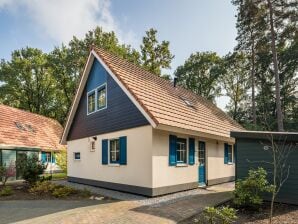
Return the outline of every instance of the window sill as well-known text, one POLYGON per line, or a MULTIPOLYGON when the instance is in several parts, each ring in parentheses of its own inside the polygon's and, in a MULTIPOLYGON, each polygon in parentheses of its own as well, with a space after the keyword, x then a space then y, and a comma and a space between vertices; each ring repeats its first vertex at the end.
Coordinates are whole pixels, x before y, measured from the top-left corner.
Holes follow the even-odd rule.
POLYGON ((176 167, 187 167, 189 165, 185 163, 180 163, 182 164, 176 164, 176 167))
POLYGON ((234 163, 232 162, 228 162, 227 165, 234 165, 234 163))
POLYGON ((120 167, 120 164, 116 163, 109 163, 108 166, 113 167, 120 167))
POLYGON ((74 161, 81 161, 81 159, 74 159, 74 161))

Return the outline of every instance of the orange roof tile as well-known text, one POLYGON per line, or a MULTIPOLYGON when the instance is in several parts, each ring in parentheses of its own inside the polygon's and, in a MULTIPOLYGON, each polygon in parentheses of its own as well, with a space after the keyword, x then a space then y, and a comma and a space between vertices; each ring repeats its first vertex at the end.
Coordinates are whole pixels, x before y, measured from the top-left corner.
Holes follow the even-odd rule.
POLYGON ((0 105, 0 150, 2 145, 7 146, 19 147, 38 148, 46 151, 49 150, 60 150, 65 148, 66 146, 60 145, 59 141, 62 134, 63 129, 61 125, 56 121, 50 118, 11 107, 4 105, 0 105))
POLYGON ((124 85, 157 125, 161 124, 215 135, 226 137, 230 137, 230 130, 244 130, 244 128, 232 119, 224 112, 218 108, 212 103, 202 97, 195 94, 190 91, 178 86, 175 88, 171 82, 163 79, 147 71, 142 68, 101 49, 95 48, 93 49, 102 60, 124 85), (191 106, 187 105, 184 99, 190 102, 191 106))

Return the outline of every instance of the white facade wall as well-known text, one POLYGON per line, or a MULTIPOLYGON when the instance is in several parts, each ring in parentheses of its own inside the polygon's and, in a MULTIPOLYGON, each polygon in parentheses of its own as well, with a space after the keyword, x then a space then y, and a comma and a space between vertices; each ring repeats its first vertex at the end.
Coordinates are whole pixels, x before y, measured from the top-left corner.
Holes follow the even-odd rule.
POLYGON ((93 138, 85 138, 68 142, 68 176, 101 181, 115 183, 145 187, 151 188, 155 188, 185 184, 198 182, 198 142, 203 140, 206 144, 206 180, 213 180, 231 177, 235 175, 235 164, 224 164, 224 142, 216 140, 197 137, 153 129, 150 125, 101 135, 97 136, 95 153, 90 151, 90 142, 93 138), (169 166, 169 137, 170 133, 179 137, 188 139, 190 137, 195 138, 195 165, 185 165, 169 166), (127 165, 114 165, 116 164, 103 165, 101 160, 102 154, 102 139, 109 139, 118 138, 122 136, 127 136, 127 165), (81 159, 78 161, 74 160, 74 152, 81 152, 81 159))
POLYGON ((152 147, 152 127, 148 125, 136 128, 119 131, 106 134, 98 135, 96 142, 96 148, 95 152, 90 152, 90 140, 93 138, 86 138, 70 141, 68 141, 68 176, 115 183, 138 186, 145 187, 152 187, 152 155, 151 151, 152 147), (102 165, 102 139, 109 139, 118 138, 122 136, 127 136, 127 165, 110 164, 106 165, 102 165), (81 159, 78 161, 74 160, 74 152, 81 152, 81 159))
POLYGON ((179 137, 188 139, 190 137, 195 138, 195 165, 185 165, 169 166, 169 138, 170 132, 158 130, 153 130, 153 156, 152 160, 153 174, 153 188, 190 183, 198 182, 198 142, 203 140, 206 144, 206 180, 212 180, 226 178, 231 177, 235 175, 235 164, 224 164, 224 143, 216 140, 197 137, 182 134, 170 133, 179 137))

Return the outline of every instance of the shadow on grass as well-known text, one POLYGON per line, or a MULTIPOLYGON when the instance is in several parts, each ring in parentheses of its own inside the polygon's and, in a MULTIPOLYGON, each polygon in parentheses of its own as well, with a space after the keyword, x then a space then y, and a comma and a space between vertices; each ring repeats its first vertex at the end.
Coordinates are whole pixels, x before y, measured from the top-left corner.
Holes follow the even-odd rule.
POLYGON ((9 201, 0 201, 0 223, 3 224, 13 223, 42 216, 73 209, 102 204, 116 202, 116 200, 105 200, 101 201, 93 200, 74 200, 76 201, 68 200, 13 200, 9 201))
POLYGON ((211 193, 197 195, 193 196, 189 196, 182 198, 178 200, 170 201, 163 203, 155 205, 142 206, 132 209, 132 211, 151 215, 156 216, 177 222, 182 222, 182 221, 199 213, 207 206, 214 206, 225 202, 231 198, 231 192, 209 192, 211 193))

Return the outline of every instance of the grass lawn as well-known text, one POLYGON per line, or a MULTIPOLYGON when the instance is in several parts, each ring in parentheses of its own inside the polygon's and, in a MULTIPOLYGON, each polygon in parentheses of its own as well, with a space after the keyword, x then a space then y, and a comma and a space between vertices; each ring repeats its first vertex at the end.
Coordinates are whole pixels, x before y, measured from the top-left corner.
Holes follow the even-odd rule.
POLYGON ((67 175, 66 173, 55 173, 51 174, 45 174, 42 176, 47 177, 48 177, 52 175, 52 180, 57 180, 64 179, 68 176, 67 175))

